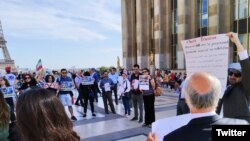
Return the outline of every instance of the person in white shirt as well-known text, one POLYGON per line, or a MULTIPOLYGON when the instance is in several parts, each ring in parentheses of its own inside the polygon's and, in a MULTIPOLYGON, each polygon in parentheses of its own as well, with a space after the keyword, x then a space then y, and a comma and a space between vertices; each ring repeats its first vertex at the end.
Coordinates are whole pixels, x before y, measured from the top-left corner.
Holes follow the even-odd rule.
POLYGON ((127 78, 127 74, 122 71, 121 73, 122 79, 122 80, 120 83, 118 80, 118 89, 121 94, 122 99, 125 111, 125 116, 128 117, 130 116, 130 111, 131 113, 130 108, 129 102, 130 98, 130 91, 131 89, 130 82, 127 78))

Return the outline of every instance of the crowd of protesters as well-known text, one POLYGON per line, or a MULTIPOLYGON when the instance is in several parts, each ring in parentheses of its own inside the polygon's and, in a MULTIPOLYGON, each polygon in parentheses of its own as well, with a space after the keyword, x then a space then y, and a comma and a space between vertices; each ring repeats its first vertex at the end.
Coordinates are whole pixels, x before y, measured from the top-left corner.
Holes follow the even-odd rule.
MULTIPOLYGON (((148 68, 141 69, 139 65, 135 63, 132 72, 124 68, 118 70, 114 67, 99 74, 94 67, 87 70, 79 70, 73 73, 64 68, 59 71, 54 71, 45 75, 41 73, 22 73, 14 75, 11 71, 10 67, 5 68, 7 74, 0 76, 0 132, 0 141, 11 140, 35 140, 43 138, 43 140, 50 140, 47 138, 52 138, 55 140, 80 140, 79 136, 72 130, 73 126, 66 114, 63 106, 67 106, 71 117, 72 122, 77 120, 74 114, 72 105, 83 106, 83 113, 82 117, 86 118, 88 103, 90 107, 93 118, 97 116, 94 103, 98 101, 98 97, 102 97, 105 115, 111 113, 116 114, 116 110, 115 105, 118 105, 120 99, 124 107, 124 116, 128 118, 132 121, 136 121, 144 127, 151 128, 152 124, 155 120, 155 90, 157 86, 165 87, 179 95, 179 99, 177 105, 177 115, 193 112, 189 110, 190 106, 186 101, 182 90, 185 86, 186 73, 184 71, 179 73, 168 70, 163 70, 157 69, 152 74, 148 68), (138 82, 141 75, 145 75, 149 80, 149 88, 146 90, 139 87, 138 82), (13 87, 15 95, 8 97, 3 97, 8 87, 13 87), (89 77, 94 82, 87 85, 82 82, 85 77, 89 77), (55 133, 54 129, 64 132, 66 137, 55 133), (73 91, 75 88, 78 92, 78 96, 75 102, 73 91), (37 131, 33 128, 44 129, 47 131, 37 131), (133 117, 131 117, 131 107, 134 112, 133 117), (38 119, 36 125, 31 122, 38 119), (55 117, 61 118, 59 123, 55 117), (49 137, 45 136, 51 134, 49 137), (50 131, 55 134, 49 133, 50 131)), ((250 69, 248 55, 237 40, 235 42, 240 49, 238 53, 241 59, 241 63, 238 67, 232 66, 229 70, 229 86, 219 104, 217 111, 218 114, 222 110, 225 117, 249 120, 249 81, 246 77, 250 69), (237 98, 238 103, 236 108, 230 108, 237 98), (236 96, 235 93, 241 93, 236 96)))

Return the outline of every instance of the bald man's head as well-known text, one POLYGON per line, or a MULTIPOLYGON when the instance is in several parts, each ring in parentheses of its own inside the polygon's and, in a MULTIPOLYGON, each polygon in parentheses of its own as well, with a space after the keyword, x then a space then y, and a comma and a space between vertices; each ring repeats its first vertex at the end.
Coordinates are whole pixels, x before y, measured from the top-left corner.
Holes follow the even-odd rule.
POLYGON ((217 105, 219 98, 219 97, 221 90, 221 85, 219 80, 215 77, 207 73, 203 72, 198 72, 196 73, 195 73, 188 78, 187 77, 186 83, 183 89, 183 93, 185 94, 185 97, 190 109, 194 108, 197 110, 202 109, 200 110, 209 109, 215 109, 217 105))

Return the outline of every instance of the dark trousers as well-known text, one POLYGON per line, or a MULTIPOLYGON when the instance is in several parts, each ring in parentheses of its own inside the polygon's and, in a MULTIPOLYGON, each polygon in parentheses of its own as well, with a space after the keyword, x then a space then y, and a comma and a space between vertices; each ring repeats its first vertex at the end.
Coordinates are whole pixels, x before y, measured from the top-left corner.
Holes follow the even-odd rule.
POLYGON ((135 118, 138 118, 138 109, 139 107, 139 113, 140 111, 139 118, 141 120, 143 120, 143 98, 142 94, 136 94, 132 93, 132 98, 134 109, 134 114, 135 118), (137 105, 138 103, 138 106, 137 105))
POLYGON ((96 101, 97 103, 98 101, 98 88, 94 88, 94 98, 96 101))
POLYGON ((123 106, 124 104, 125 114, 131 115, 130 114, 130 108, 129 101, 129 97, 123 96, 122 95, 123 106))
POLYGON ((87 111, 88 101, 89 101, 91 109, 91 112, 94 113, 94 96, 92 96, 84 95, 84 113, 88 112, 87 111))
POLYGON ((75 105, 78 105, 79 100, 81 105, 81 106, 85 106, 84 105, 82 98, 83 99, 82 93, 81 93, 79 89, 78 92, 79 94, 75 103, 75 105))
POLYGON ((184 99, 179 99, 177 103, 177 115, 179 115, 186 114, 190 112, 188 107, 184 99))
POLYGON ((11 122, 13 122, 17 119, 16 118, 14 111, 14 105, 13 98, 11 97, 9 98, 5 98, 7 104, 9 105, 10 109, 10 118, 11 122))
POLYGON ((116 83, 112 89, 112 93, 113 92, 115 97, 115 101, 116 105, 118 105, 118 101, 117 90, 117 85, 116 83))
POLYGON ((152 95, 147 95, 143 96, 144 103, 145 115, 145 124, 150 125, 148 124, 152 124, 155 120, 155 110, 154 106, 155 98, 154 94, 150 94, 152 95))
POLYGON ((109 92, 104 92, 102 95, 103 100, 104 104, 105 112, 107 115, 109 113, 108 108, 108 102, 110 106, 112 112, 115 113, 115 110, 112 98, 112 92, 111 91, 109 92))

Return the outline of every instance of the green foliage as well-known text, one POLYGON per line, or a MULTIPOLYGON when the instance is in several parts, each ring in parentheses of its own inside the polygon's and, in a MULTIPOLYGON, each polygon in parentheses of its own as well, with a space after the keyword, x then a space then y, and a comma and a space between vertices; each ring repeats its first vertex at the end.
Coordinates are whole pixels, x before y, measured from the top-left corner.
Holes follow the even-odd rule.
POLYGON ((99 69, 99 73, 102 74, 104 71, 109 69, 109 67, 103 66, 102 65, 99 69))

